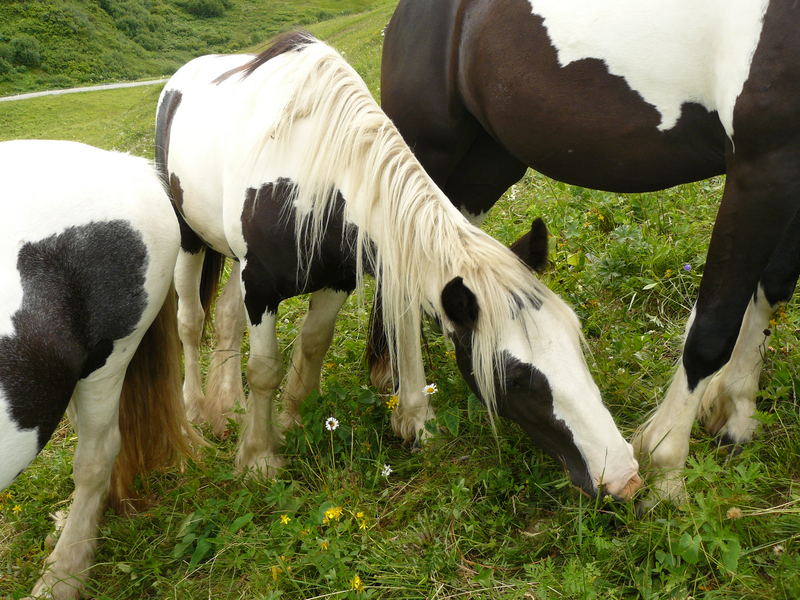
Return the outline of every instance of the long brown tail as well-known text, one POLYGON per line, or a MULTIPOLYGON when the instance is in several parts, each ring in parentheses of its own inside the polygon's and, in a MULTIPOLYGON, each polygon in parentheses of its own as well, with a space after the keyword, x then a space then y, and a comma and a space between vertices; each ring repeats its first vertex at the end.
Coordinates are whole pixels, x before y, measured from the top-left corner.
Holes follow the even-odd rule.
POLYGON ((194 448, 205 443, 187 421, 182 400, 181 383, 180 345, 177 326, 176 293, 171 285, 164 304, 146 333, 128 367, 120 400, 119 421, 121 436, 121 448, 112 473, 109 501, 118 510, 123 512, 129 508, 136 475, 171 466, 193 455, 194 448))
POLYGON ((225 261, 225 256, 206 246, 204 260, 202 268, 199 295, 200 293, 201 304, 205 314, 204 329, 206 329, 210 320, 211 310, 211 306, 217 295, 225 261))

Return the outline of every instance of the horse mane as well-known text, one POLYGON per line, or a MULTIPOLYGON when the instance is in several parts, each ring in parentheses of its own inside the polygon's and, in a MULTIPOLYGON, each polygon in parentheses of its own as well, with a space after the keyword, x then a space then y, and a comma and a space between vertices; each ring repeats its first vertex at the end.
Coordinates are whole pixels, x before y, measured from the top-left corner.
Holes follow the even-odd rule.
POLYGON ((212 83, 218 85, 237 73, 241 73, 243 78, 248 77, 261 66, 270 60, 282 54, 293 51, 298 51, 307 45, 315 42, 316 40, 310 33, 304 30, 298 30, 284 33, 275 38, 268 48, 256 55, 253 59, 242 65, 223 73, 213 80, 212 83))
POLYGON ((559 312, 566 327, 582 340, 576 316, 561 299, 535 278, 530 270, 510 250, 473 225, 450 202, 420 165, 389 118, 385 115, 356 71, 332 48, 315 40, 293 57, 292 72, 298 74, 297 83, 278 123, 263 134, 261 151, 280 156, 290 151, 293 129, 298 122, 303 121, 303 140, 315 140, 312 144, 305 143, 300 157, 294 201, 297 216, 295 224, 301 270, 317 254, 335 203, 336 191, 330 183, 342 183, 342 173, 358 173, 347 184, 345 218, 358 226, 356 245, 357 282, 361 284, 366 260, 382 286, 384 319, 392 364, 396 364, 397 333, 401 320, 409 319, 414 323, 412 336, 418 337, 422 308, 446 322, 438 295, 451 278, 460 275, 478 299, 480 314, 472 337, 472 364, 476 383, 493 419, 496 411, 495 371, 502 386, 505 379, 498 345, 504 323, 516 315, 515 327, 523 328, 525 334, 534 334, 537 326, 530 311, 519 310, 526 305, 538 307, 546 303, 559 312))

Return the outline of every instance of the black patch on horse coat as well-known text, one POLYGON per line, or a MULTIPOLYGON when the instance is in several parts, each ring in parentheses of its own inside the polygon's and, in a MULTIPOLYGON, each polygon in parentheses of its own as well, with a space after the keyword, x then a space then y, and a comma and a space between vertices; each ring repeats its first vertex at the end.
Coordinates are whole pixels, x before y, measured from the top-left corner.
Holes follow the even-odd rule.
POLYGON ((526 165, 566 183, 618 192, 649 191, 724 173, 727 138, 716 113, 694 103, 685 103, 678 124, 668 131, 658 131, 661 115, 621 78, 610 73, 602 59, 581 59, 562 68, 541 17, 531 14, 530 3, 518 0, 401 0, 386 31, 381 76, 382 105, 422 164, 455 205, 477 215, 488 210, 511 184, 522 176, 526 165))
POLYGON ((176 112, 182 100, 182 93, 178 90, 166 90, 157 111, 155 146, 155 164, 157 171, 169 193, 179 224, 181 240, 181 249, 194 255, 201 250, 204 245, 202 241, 188 225, 182 215, 183 191, 178 177, 168 172, 168 157, 172 123, 176 112))
POLYGON ((243 73, 243 78, 250 76, 255 70, 270 60, 278 56, 291 51, 300 51, 306 46, 317 41, 308 31, 298 30, 300 31, 287 32, 278 36, 270 46, 245 64, 230 70, 217 77, 211 82, 218 85, 237 73, 243 73))
POLYGON ((259 325, 266 310, 275 313, 281 300, 323 288, 351 292, 355 287, 356 264, 355 259, 356 227, 343 221, 344 199, 338 191, 317 254, 309 261, 307 271, 300 271, 298 267, 297 241, 295 237, 295 211, 292 203, 295 184, 288 178, 280 178, 275 182, 265 183, 257 190, 251 187, 247 190, 242 215, 242 232, 247 246, 246 263, 241 275, 245 290, 244 302, 252 325, 259 325))
POLYGON ((147 294, 144 287, 148 254, 141 235, 125 221, 115 220, 70 227, 59 234, 24 244, 18 254, 17 268, 20 275, 23 292, 22 306, 12 317, 15 334, 0 337, 0 385, 10 406, 10 417, 23 429, 38 428, 39 450, 45 445, 65 411, 76 383, 104 365, 113 348, 114 341, 126 337, 134 331, 147 304, 147 294))

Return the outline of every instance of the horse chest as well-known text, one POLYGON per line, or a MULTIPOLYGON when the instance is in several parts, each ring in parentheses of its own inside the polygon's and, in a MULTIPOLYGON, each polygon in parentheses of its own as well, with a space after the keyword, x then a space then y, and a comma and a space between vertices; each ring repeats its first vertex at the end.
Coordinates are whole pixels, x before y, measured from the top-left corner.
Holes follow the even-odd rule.
POLYGON ((748 76, 753 55, 761 35, 762 24, 769 0, 715 0, 699 3, 683 0, 668 2, 632 0, 608 0, 600 3, 588 0, 528 0, 533 15, 540 16, 561 68, 584 59, 600 59, 611 75, 621 77, 647 103, 655 107, 660 116, 659 131, 668 131, 677 125, 684 103, 696 103, 717 113, 728 136, 733 137, 733 116, 734 106, 748 76))
POLYGON ((245 304, 253 322, 259 322, 265 310, 275 312, 279 303, 286 298, 324 288, 350 292, 355 288, 355 228, 343 220, 344 201, 340 193, 328 219, 325 232, 318 244, 311 245, 306 241, 316 236, 297 225, 297 213, 291 202, 294 183, 288 178, 280 178, 275 181, 263 184, 258 188, 247 188, 241 212, 241 227, 244 250, 239 252, 244 261, 242 276, 245 287, 245 304))

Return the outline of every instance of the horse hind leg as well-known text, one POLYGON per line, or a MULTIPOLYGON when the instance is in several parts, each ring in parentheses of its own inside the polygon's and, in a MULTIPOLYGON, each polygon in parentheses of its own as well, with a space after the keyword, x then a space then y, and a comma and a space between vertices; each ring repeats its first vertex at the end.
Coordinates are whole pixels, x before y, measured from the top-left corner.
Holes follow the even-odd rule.
POLYGON ((73 477, 75 484, 72 506, 55 547, 46 561, 45 570, 32 592, 32 597, 45 597, 57 600, 69 600, 80 596, 93 559, 97 538, 98 525, 107 497, 114 463, 120 448, 120 432, 118 424, 118 404, 123 382, 124 368, 119 373, 92 381, 84 380, 79 382, 73 396, 74 412, 79 434, 77 447, 73 463, 73 477))
POLYGON ((303 400, 314 390, 318 388, 323 360, 333 338, 335 322, 342 305, 348 296, 347 292, 324 289, 313 293, 309 303, 309 309, 304 321, 301 334, 296 343, 286 385, 282 397, 282 411, 279 418, 281 428, 284 429, 300 423, 299 407, 303 400))
POLYGON ((200 366, 200 347, 203 331, 204 313, 199 292, 205 251, 190 253, 180 249, 175 270, 175 288, 179 297, 178 310, 178 324, 179 336, 183 346, 184 360, 184 373, 183 394, 186 413, 190 421, 196 423, 202 421, 205 397, 203 393, 200 366))
POLYGON ((236 406, 243 407, 245 398, 242 382, 241 351, 243 332, 246 325, 241 288, 239 262, 234 262, 228 282, 216 303, 214 327, 217 334, 217 346, 212 354, 208 374, 206 401, 204 412, 206 420, 210 423, 215 434, 219 436, 224 434, 228 418, 232 415, 236 406))

